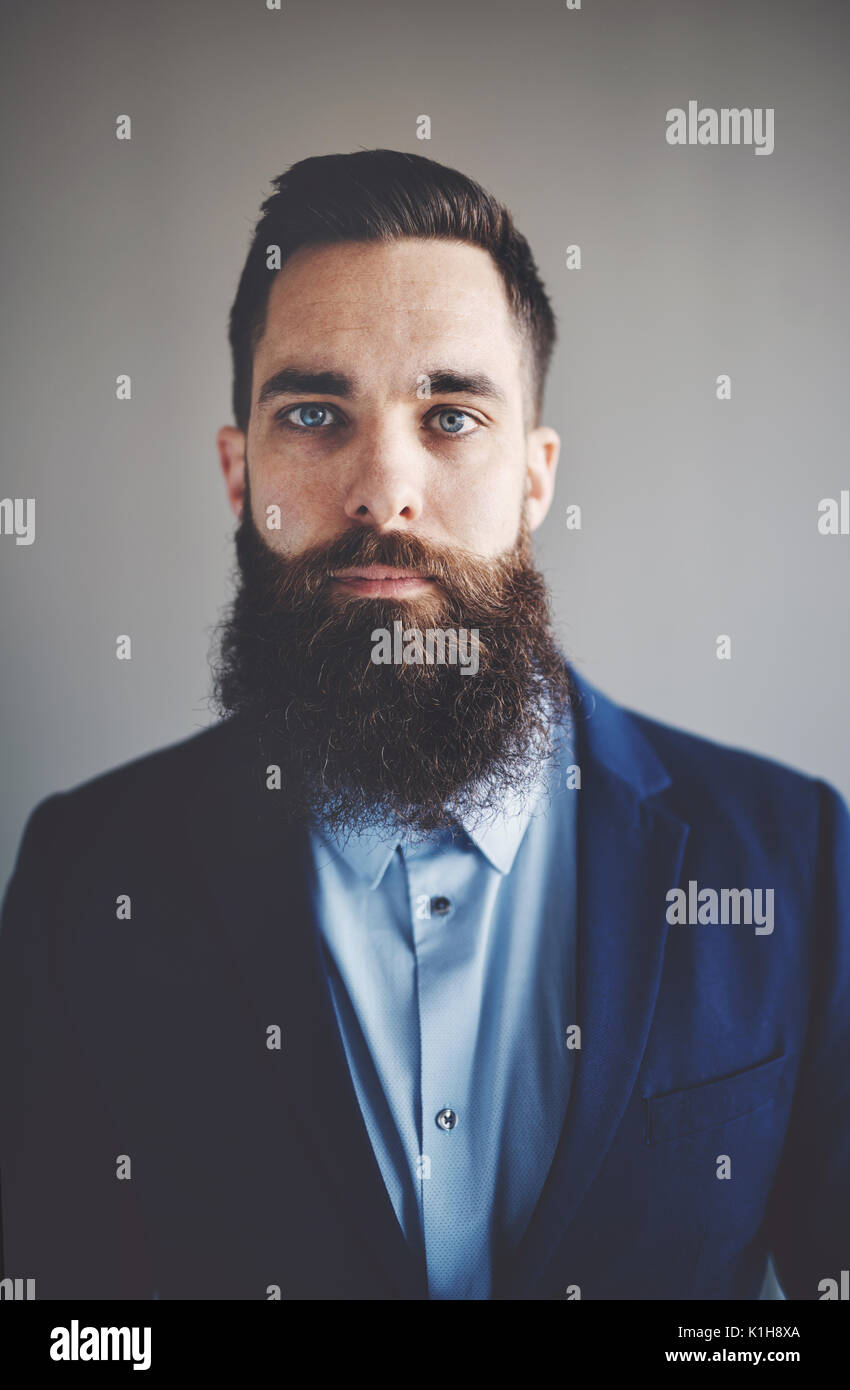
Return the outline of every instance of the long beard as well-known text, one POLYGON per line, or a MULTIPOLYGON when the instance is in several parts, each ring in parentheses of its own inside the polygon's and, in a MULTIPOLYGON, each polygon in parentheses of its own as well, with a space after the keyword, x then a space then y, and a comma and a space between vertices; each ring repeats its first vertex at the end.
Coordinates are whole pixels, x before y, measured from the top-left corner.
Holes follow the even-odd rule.
POLYGON ((287 558, 268 548, 255 526, 247 499, 235 540, 241 581, 221 630, 214 668, 214 701, 221 716, 238 716, 257 743, 258 764, 280 766, 280 811, 285 820, 322 824, 341 836, 367 822, 389 826, 414 839, 472 816, 486 816, 528 789, 531 772, 554 751, 554 732, 570 705, 570 675, 551 631, 546 583, 532 564, 525 516, 514 549, 491 561, 397 533, 382 535, 364 527, 352 528, 333 542, 287 558), (393 634, 396 622, 409 629, 477 632, 477 671, 453 661, 375 664, 375 630, 393 634), (371 564, 393 565, 428 573, 437 583, 420 599, 342 597, 327 577, 331 571, 371 564))

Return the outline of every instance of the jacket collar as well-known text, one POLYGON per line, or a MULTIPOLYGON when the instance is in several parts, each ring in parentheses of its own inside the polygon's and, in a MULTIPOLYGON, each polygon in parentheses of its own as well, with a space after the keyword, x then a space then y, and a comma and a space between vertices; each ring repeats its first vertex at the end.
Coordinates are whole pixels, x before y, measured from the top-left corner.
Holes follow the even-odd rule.
POLYGON ((594 764, 599 764, 633 791, 639 800, 655 796, 671 785, 670 773, 640 729, 641 716, 615 703, 570 666, 570 675, 573 692, 573 713, 577 736, 583 742, 585 752, 594 764))

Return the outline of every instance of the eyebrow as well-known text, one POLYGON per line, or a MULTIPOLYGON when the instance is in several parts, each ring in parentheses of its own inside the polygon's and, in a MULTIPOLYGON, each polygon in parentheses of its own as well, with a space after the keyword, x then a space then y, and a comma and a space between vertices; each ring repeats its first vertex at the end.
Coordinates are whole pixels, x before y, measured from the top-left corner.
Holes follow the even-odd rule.
MULTIPOLYGON (((333 395, 343 398, 353 398, 356 394, 353 380, 344 374, 328 370, 306 370, 295 367, 287 367, 278 371, 264 383, 259 392, 257 404, 261 406, 277 396, 300 393, 333 395)), ((415 396, 423 376, 429 380, 431 394, 465 394, 507 403, 506 392, 486 373, 467 373, 448 368, 439 368, 428 372, 422 372, 409 390, 415 396)))
POLYGON ((469 394, 507 404, 507 396, 503 389, 489 376, 483 373, 466 373, 447 368, 422 373, 429 378, 431 394, 469 394))
POLYGON ((330 371, 310 371, 292 367, 286 367, 276 373, 265 382, 259 392, 257 405, 261 406, 271 399, 279 395, 300 393, 317 394, 330 394, 342 397, 350 397, 354 395, 353 383, 350 378, 342 374, 330 371))

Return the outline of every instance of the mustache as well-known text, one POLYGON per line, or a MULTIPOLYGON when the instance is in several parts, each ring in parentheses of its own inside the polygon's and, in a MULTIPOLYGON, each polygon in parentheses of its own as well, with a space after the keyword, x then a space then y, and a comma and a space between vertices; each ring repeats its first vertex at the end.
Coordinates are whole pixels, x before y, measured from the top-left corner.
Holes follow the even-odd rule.
POLYGON ((328 542, 316 544, 290 557, 273 550, 264 540, 248 510, 237 534, 237 550, 243 563, 251 570, 258 566, 265 572, 267 588, 276 601, 301 604, 316 598, 328 590, 333 572, 376 565, 414 571, 436 583, 464 607, 491 604, 499 586, 493 580, 506 579, 520 570, 526 550, 526 534, 523 527, 512 550, 495 557, 484 557, 459 546, 446 547, 408 533, 394 532, 380 533, 366 526, 354 527, 328 542))

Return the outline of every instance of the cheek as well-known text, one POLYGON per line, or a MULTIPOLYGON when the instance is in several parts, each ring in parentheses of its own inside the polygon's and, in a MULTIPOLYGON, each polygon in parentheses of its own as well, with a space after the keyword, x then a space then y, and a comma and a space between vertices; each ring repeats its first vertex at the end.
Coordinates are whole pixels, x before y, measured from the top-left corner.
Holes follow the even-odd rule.
POLYGON ((482 554, 494 554, 513 545, 519 527, 524 491, 524 477, 514 461, 511 467, 484 475, 479 479, 471 479, 467 476, 459 480, 441 500, 441 523, 458 542, 482 554))
POLYGON ((329 485, 316 482, 305 482, 304 478, 278 471, 251 482, 251 502, 255 522, 273 548, 283 553, 294 553, 326 537, 328 512, 336 500, 329 485), (268 525, 269 508, 278 510, 272 512, 273 527, 268 525))

